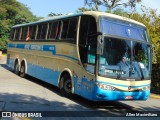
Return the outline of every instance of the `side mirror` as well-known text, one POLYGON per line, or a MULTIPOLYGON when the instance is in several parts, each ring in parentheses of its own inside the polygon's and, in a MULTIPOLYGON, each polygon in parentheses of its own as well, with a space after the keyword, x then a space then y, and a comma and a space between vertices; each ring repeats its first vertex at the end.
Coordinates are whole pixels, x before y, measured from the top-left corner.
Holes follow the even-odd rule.
POLYGON ((102 55, 103 53, 104 43, 104 39, 103 35, 98 35, 97 39, 98 37, 97 42, 97 54, 102 55))

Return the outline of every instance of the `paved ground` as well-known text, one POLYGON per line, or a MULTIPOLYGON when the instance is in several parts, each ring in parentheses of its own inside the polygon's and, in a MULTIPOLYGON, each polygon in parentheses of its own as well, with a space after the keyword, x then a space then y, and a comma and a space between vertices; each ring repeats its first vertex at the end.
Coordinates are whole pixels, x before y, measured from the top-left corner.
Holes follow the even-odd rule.
MULTIPOLYGON (((160 99, 156 99, 152 98, 146 101, 134 101, 112 102, 97 102, 95 103, 84 99, 78 96, 72 99, 69 99, 64 97, 60 95, 59 90, 55 87, 51 85, 47 84, 36 79, 31 77, 26 78, 28 79, 21 78, 13 73, 13 72, 9 70, 5 64, 5 57, 3 57, 3 58, 0 62, 0 111, 43 111, 61 111, 62 116, 71 114, 71 116, 76 112, 71 112, 73 111, 96 111, 96 113, 92 112, 92 115, 98 114, 98 111, 104 111, 106 116, 117 116, 128 112, 129 111, 156 111, 160 111, 160 99), (69 113, 66 111, 70 111, 69 113)), ((103 120, 110 119, 115 120, 119 119, 123 120, 124 118, 122 117, 115 117, 113 118, 109 117, 105 118, 103 114, 102 117, 82 117, 84 118, 79 117, 65 117, 65 119, 92 119, 103 120)), ((64 117, 57 117, 51 118, 47 117, 49 118, 33 118, 37 120, 45 120, 60 119, 64 119, 64 117)), ((26 120, 30 120, 30 118, 19 118, 15 117, 17 118, 0 118, 2 120, 19 120, 23 119, 26 120)), ((78 113, 81 117, 81 114, 90 114, 90 112, 80 112, 82 113, 78 113)), ((125 118, 126 119, 143 119, 141 118, 135 118, 131 117, 133 118, 125 118)), ((142 118, 147 120, 151 118, 146 117, 142 118)), ((157 119, 159 118, 154 118, 157 119)))

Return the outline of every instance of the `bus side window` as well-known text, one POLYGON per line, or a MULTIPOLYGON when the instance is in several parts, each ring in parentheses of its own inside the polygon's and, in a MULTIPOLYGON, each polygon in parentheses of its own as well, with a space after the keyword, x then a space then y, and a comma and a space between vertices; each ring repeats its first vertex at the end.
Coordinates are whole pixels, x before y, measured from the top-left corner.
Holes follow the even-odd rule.
POLYGON ((22 27, 22 29, 21 40, 25 40, 27 36, 28 27, 24 26, 26 27, 22 27))
POLYGON ((81 16, 81 21, 80 26, 79 47, 80 57, 83 64, 86 70, 92 73, 94 73, 95 69, 96 59, 96 48, 97 36, 91 36, 97 32, 97 28, 95 18, 94 18, 90 16, 81 16))
POLYGON ((90 17, 85 16, 81 16, 80 28, 79 39, 79 46, 80 58, 82 62, 82 63, 86 63, 86 58, 85 60, 87 51, 86 47, 87 41, 87 37, 88 33, 86 32, 88 32, 89 18, 90 17))
POLYGON ((15 36, 14 38, 15 34, 15 30, 16 31, 14 27, 11 31, 10 38, 12 40, 14 40, 15 36))
POLYGON ((77 28, 78 18, 74 17, 73 18, 69 18, 69 19, 62 20, 62 24, 61 39, 63 40, 67 40, 65 39, 70 40, 75 40, 76 42, 76 38, 77 28))
POLYGON ((58 23, 60 22, 51 22, 53 23, 49 23, 49 29, 48 38, 50 39, 54 39, 54 41, 57 37, 58 35, 57 31, 58 33, 57 28, 58 30, 58 23))
POLYGON ((42 40, 46 39, 47 29, 47 24, 43 24, 43 26, 41 32, 41 39, 44 39, 42 40))
POLYGON ((41 34, 42 28, 42 24, 39 24, 38 26, 37 39, 41 39, 41 34))
POLYGON ((45 40, 46 38, 47 33, 48 23, 44 24, 39 24, 38 26, 37 39, 40 40, 45 40))
POLYGON ((30 38, 31 40, 35 40, 36 35, 37 25, 36 25, 32 26, 32 28, 30 38))
POLYGON ((20 29, 22 28, 16 28, 15 35, 15 40, 19 40, 20 36, 20 32, 21 30, 20 29))
POLYGON ((69 23, 69 19, 64 20, 62 21, 62 25, 61 38, 62 40, 67 38, 68 29, 69 23))
POLYGON ((29 26, 28 33, 27 34, 26 41, 30 40, 31 38, 32 30, 32 26, 29 26))
POLYGON ((92 36, 92 35, 96 34, 97 30, 95 18, 91 17, 90 17, 88 30, 88 34, 87 45, 88 49, 87 47, 88 53, 87 52, 88 56, 88 61, 86 61, 90 64, 95 64, 96 56, 96 48, 97 36, 92 36))
POLYGON ((61 22, 59 20, 58 25, 56 29, 56 36, 55 36, 57 40, 59 38, 61 27, 61 22))
POLYGON ((77 26, 78 20, 77 18, 71 18, 69 24, 69 26, 67 38, 70 39, 76 39, 77 26))

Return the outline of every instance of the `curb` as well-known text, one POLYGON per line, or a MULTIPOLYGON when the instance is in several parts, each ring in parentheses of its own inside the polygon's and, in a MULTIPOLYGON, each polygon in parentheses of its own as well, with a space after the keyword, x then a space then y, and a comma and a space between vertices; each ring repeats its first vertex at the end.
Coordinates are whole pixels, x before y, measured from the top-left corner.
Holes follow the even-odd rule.
POLYGON ((155 94, 151 93, 150 96, 152 98, 160 99, 160 95, 155 94))

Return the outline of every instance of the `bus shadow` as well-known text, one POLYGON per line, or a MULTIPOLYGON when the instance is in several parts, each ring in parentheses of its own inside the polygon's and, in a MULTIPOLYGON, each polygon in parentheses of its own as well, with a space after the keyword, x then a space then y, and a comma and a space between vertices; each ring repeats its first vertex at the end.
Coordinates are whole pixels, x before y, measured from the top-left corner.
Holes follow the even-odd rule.
MULTIPOLYGON (((123 114, 123 112, 126 113, 128 111, 135 111, 133 107, 130 106, 123 103, 122 103, 115 101, 91 101, 86 99, 82 97, 77 95, 73 95, 71 98, 67 98, 70 99, 72 101, 76 102, 76 103, 81 105, 87 108, 89 108, 93 110, 100 110, 100 108, 103 112, 103 110, 107 111, 105 110, 111 110, 112 112, 117 111, 121 111, 123 114)), ((42 86, 51 91, 62 97, 65 97, 60 93, 60 89, 59 91, 58 87, 56 87, 50 84, 45 82, 33 77, 29 76, 27 76, 26 79, 39 85, 42 86)))
POLYGON ((5 64, 0 64, 1 67, 5 68, 5 69, 10 71, 13 72, 11 68, 10 68, 5 64))

